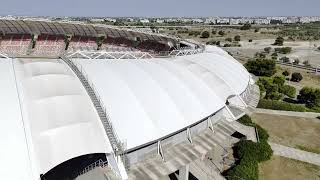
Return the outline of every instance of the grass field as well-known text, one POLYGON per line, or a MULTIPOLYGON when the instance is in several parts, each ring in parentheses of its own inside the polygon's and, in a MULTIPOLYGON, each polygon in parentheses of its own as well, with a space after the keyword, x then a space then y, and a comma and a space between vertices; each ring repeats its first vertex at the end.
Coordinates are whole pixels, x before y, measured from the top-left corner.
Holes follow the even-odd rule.
POLYGON ((293 82, 289 82, 296 86, 302 87, 307 86, 318 88, 320 88, 320 75, 317 75, 313 73, 309 73, 304 70, 297 68, 293 68, 285 66, 278 66, 278 73, 276 74, 280 74, 285 70, 286 70, 292 73, 293 72, 300 72, 303 77, 302 81, 300 81, 299 83, 293 82))
POLYGON ((318 166, 306 163, 299 161, 286 158, 278 156, 272 156, 271 160, 261 163, 259 163, 259 179, 262 180, 320 180, 320 166, 318 166))
POLYGON ((276 115, 264 114, 254 114, 251 116, 254 122, 255 122, 267 130, 270 136, 269 141, 291 147, 309 151, 314 152, 320 152, 320 120, 315 118, 313 119, 303 118, 297 117, 276 115))

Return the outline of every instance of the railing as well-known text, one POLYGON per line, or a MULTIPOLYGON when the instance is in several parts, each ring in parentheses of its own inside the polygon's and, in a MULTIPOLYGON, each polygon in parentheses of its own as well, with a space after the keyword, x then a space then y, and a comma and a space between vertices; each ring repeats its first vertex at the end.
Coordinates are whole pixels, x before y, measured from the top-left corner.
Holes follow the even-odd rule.
POLYGON ((10 58, 7 54, 3 53, 0 53, 0 58, 10 59, 10 58))
POLYGON ((185 56, 189 55, 198 54, 203 52, 206 50, 203 48, 200 48, 196 49, 181 49, 169 51, 152 52, 132 51, 121 51, 117 52, 103 51, 77 51, 69 53, 68 52, 65 56, 69 58, 77 58, 98 59, 148 59, 156 57, 154 58, 170 57, 185 56))
POLYGON ((127 159, 124 152, 125 152, 125 148, 124 144, 120 141, 114 129, 106 110, 106 107, 101 99, 101 98, 93 83, 90 83, 87 74, 80 64, 78 64, 69 59, 65 57, 61 58, 75 73, 85 88, 94 105, 95 108, 103 125, 113 150, 116 155, 121 157, 124 164, 126 168, 128 168, 126 160, 128 160, 127 159))
POLYGON ((78 176, 79 176, 88 172, 96 168, 96 167, 100 167, 103 168, 107 166, 108 166, 108 162, 106 161, 101 160, 103 159, 99 159, 99 160, 91 164, 86 167, 80 172, 79 172, 78 176))

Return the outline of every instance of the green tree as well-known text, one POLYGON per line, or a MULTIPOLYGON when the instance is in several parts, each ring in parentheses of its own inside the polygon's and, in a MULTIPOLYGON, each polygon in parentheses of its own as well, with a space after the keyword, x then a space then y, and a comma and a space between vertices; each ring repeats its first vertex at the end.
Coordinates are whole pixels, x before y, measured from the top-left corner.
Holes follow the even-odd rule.
POLYGON ((251 28, 251 24, 250 23, 246 23, 239 29, 244 30, 249 30, 251 28))
POLYGON ((277 37, 273 45, 282 46, 284 42, 284 38, 279 36, 280 37, 277 37))
POLYGON ((240 41, 241 40, 241 36, 240 35, 236 35, 234 38, 235 41, 240 41))
POLYGON ((303 76, 299 73, 295 72, 293 73, 292 73, 291 77, 291 81, 298 82, 300 82, 303 78, 303 76))
POLYGON ((272 49, 271 47, 266 47, 265 46, 264 51, 269 54, 272 49))
POLYGON ((276 76, 274 77, 273 78, 273 83, 279 86, 279 87, 283 86, 285 82, 285 78, 282 76, 276 76))
POLYGON ((201 38, 209 38, 210 37, 210 33, 207 31, 203 31, 201 34, 201 38))
POLYGON ((274 60, 264 59, 257 59, 255 60, 251 60, 246 63, 245 66, 250 73, 252 73, 257 76, 265 76, 269 77, 276 73, 276 64, 274 60))
POLYGON ((285 63, 289 63, 290 61, 290 59, 288 57, 284 56, 285 57, 281 57, 279 60, 285 63))
POLYGON ((290 74, 290 72, 286 70, 282 72, 282 75, 287 76, 291 75, 290 74))
POLYGON ((232 38, 229 37, 224 40, 227 41, 232 42, 232 38))
POLYGON ((304 60, 306 61, 303 61, 304 66, 309 67, 311 66, 308 60, 304 60))
POLYGON ((292 48, 290 47, 284 47, 282 48, 275 48, 275 52, 277 52, 283 54, 289 54, 292 50, 292 48))
POLYGON ((316 88, 309 87, 305 87, 301 89, 298 96, 298 100, 303 103, 305 103, 307 107, 312 108, 319 108, 320 106, 320 89, 316 88))
POLYGON ((287 85, 285 85, 280 88, 280 92, 287 96, 291 98, 295 98, 296 96, 296 89, 294 87, 287 85))
POLYGON ((225 34, 225 32, 221 30, 217 33, 221 36, 224 36, 225 34))

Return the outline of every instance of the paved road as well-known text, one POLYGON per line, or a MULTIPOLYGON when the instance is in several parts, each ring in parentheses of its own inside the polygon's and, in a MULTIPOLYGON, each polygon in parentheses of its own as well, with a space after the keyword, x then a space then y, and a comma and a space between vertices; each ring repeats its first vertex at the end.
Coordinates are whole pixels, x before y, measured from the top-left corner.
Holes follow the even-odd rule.
POLYGON ((309 163, 314 164, 320 166, 320 154, 313 153, 285 146, 269 142, 269 143, 271 147, 274 152, 274 155, 277 155, 282 156, 288 158, 294 159, 309 163))
POLYGON ((255 108, 254 113, 270 114, 277 115, 292 116, 296 117, 311 118, 315 118, 320 116, 320 113, 306 112, 302 112, 286 111, 273 110, 267 109, 255 108))

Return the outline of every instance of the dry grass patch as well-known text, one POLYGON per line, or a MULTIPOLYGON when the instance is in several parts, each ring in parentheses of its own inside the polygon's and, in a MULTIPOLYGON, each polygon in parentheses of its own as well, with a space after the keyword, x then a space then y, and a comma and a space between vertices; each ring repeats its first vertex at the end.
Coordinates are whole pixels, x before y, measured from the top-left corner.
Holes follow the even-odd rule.
POLYGON ((318 166, 291 159, 286 158, 278 156, 272 156, 271 160, 261 163, 259 163, 259 179, 262 180, 320 180, 320 166, 318 166))
POLYGON ((254 122, 255 122, 267 130, 270 136, 269 141, 291 147, 295 148, 300 147, 304 147, 304 150, 311 149, 316 151, 320 149, 320 121, 315 118, 305 118, 289 116, 276 115, 255 113, 251 116, 254 122))
POLYGON ((315 87, 316 88, 320 88, 320 76, 313 73, 309 73, 305 70, 304 70, 297 68, 291 68, 287 66, 279 66, 277 74, 279 75, 285 70, 286 70, 292 73, 293 72, 300 72, 303 77, 303 79, 299 82, 289 82, 292 84, 296 86, 300 86, 301 88, 305 86, 315 87))

